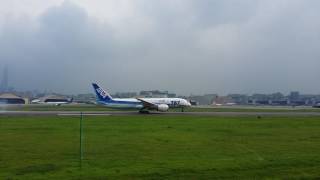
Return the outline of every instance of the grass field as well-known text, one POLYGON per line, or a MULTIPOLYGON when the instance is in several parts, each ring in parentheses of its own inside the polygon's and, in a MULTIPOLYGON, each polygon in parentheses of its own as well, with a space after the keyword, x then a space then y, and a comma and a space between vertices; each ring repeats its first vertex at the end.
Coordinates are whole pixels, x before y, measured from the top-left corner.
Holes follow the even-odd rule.
POLYGON ((259 119, 252 117, 230 117, 164 116, 140 115, 142 116, 126 116, 84 117, 84 159, 80 170, 79 165, 79 117, 60 117, 56 116, 44 117, 10 117, 0 116, 0 179, 139 179, 211 179, 215 178, 262 179, 302 179, 313 179, 320 178, 320 117, 263 117, 259 119))
MULTIPOLYGON (((195 106, 197 107, 185 108, 185 112, 320 112, 320 108, 304 107, 296 107, 294 108, 289 106, 287 107, 283 107, 271 106, 267 107, 261 106, 232 106, 222 107, 218 106, 214 107, 199 107, 195 106)), ((108 108, 103 106, 92 105, 70 104, 63 105, 59 106, 51 105, 40 105, 42 104, 34 105, 18 105, 0 106, 0 111, 6 110, 11 111, 118 111, 120 110, 108 108)), ((181 109, 169 109, 169 111, 181 111, 181 109)), ((136 110, 130 110, 133 111, 138 111, 136 110)))

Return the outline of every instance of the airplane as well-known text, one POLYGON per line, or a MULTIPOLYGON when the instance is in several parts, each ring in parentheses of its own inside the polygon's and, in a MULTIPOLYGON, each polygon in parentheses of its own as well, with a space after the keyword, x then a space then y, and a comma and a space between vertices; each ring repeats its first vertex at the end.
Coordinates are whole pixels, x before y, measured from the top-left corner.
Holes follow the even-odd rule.
POLYGON ((53 99, 47 100, 35 99, 30 102, 33 104, 44 104, 53 105, 60 106, 64 104, 71 104, 73 102, 73 98, 69 99, 53 99))
POLYGON ((96 99, 97 104, 116 109, 135 109, 139 110, 140 113, 149 113, 149 110, 153 110, 163 112, 165 112, 169 110, 169 108, 180 108, 183 112, 185 107, 189 107, 192 105, 187 100, 180 98, 125 98, 127 99, 121 98, 112 98, 108 92, 103 89, 98 85, 96 83, 92 83, 96 96, 97 100, 96 99))

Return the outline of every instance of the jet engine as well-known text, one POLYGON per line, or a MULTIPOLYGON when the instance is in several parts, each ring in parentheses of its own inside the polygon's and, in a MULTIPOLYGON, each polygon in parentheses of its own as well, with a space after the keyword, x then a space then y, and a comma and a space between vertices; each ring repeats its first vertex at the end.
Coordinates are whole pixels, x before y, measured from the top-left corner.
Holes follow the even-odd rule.
POLYGON ((169 107, 167 104, 161 104, 157 106, 157 110, 161 112, 164 112, 168 111, 169 107))

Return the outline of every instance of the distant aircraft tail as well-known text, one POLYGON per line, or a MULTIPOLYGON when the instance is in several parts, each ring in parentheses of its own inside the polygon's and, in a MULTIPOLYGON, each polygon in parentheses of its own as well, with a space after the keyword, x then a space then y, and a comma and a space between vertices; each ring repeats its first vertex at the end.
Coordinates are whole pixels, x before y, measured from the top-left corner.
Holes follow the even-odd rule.
POLYGON ((92 85, 94 89, 98 100, 100 101, 109 102, 107 101, 112 101, 112 97, 104 90, 95 83, 92 83, 92 85))

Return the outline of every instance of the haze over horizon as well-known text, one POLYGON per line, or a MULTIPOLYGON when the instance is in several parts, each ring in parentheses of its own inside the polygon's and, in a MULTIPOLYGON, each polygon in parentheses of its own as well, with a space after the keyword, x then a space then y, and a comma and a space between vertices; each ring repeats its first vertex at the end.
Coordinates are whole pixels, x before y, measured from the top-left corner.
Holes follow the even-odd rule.
POLYGON ((5 66, 9 67, 10 85, 20 90, 31 90, 36 89, 71 94, 92 92, 90 82, 97 82, 112 92, 122 92, 159 89, 184 95, 214 93, 224 94, 233 93, 265 93, 299 91, 308 94, 320 94, 320 30, 320 1, 314 0, 160 0, 57 0, 30 0, 26 1, 14 0, 9 1, 1 0, 0 11, 0 77, 5 66))

